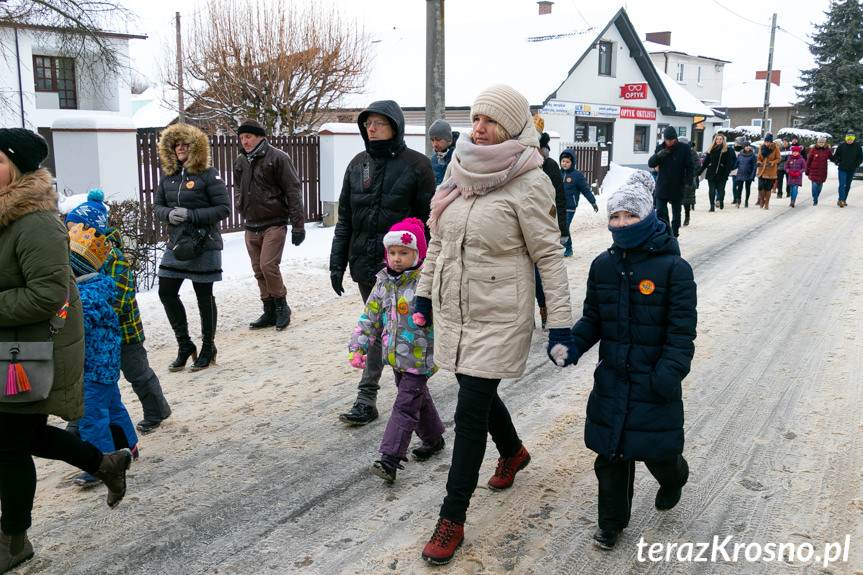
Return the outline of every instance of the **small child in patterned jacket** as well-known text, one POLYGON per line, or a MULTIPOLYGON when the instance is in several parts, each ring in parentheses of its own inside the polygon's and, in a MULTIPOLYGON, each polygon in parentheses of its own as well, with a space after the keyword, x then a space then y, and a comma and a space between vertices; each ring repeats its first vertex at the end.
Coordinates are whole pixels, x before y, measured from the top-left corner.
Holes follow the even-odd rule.
POLYGON ((416 432, 423 445, 411 451, 417 460, 424 461, 444 449, 444 428, 427 387, 428 378, 437 370, 433 360, 433 335, 431 321, 427 322, 422 314, 409 312, 414 306, 416 289, 426 252, 426 241, 423 222, 415 218, 407 218, 392 227, 382 240, 386 249, 386 267, 378 272, 376 284, 367 301, 365 310, 353 332, 349 346, 349 358, 352 366, 361 369, 365 367, 365 353, 377 337, 382 337, 383 362, 393 367, 398 392, 380 449, 381 457, 371 467, 372 473, 390 482, 395 481, 397 469, 404 469, 400 462, 405 460, 412 433, 416 432))

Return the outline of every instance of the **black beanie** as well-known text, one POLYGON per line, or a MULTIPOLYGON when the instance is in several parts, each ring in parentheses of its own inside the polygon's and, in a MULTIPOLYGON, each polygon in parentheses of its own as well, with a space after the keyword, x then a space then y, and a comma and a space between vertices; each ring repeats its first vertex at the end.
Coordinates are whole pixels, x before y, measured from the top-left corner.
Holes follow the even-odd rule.
POLYGON ((262 124, 252 119, 245 119, 241 124, 237 130, 237 134, 238 136, 244 133, 247 133, 263 137, 266 137, 266 132, 262 124))
POLYGON ((664 140, 675 140, 679 137, 674 127, 668 125, 664 130, 663 135, 664 140))
POLYGON ((0 133, 0 149, 20 171, 23 175, 36 171, 41 163, 48 155, 48 144, 42 136, 32 131, 21 128, 1 128, 0 133))

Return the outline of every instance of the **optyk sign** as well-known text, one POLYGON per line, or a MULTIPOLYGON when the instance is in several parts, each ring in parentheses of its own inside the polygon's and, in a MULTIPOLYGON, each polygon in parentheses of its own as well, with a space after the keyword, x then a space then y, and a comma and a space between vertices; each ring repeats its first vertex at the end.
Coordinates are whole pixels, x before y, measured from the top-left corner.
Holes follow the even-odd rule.
POLYGON ((632 99, 647 99, 647 91, 648 83, 632 83, 630 84, 626 84, 621 87, 620 97, 627 100, 632 99))

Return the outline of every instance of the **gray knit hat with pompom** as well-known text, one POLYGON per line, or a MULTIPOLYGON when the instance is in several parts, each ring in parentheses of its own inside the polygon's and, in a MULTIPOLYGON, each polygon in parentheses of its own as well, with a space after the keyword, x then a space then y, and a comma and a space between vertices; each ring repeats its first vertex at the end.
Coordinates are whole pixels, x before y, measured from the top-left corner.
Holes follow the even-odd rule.
POLYGON ((611 193, 607 201, 607 212, 609 217, 615 213, 625 211, 636 215, 643 220, 654 210, 654 201, 653 192, 655 185, 654 179, 650 173, 644 170, 636 170, 620 188, 611 193))

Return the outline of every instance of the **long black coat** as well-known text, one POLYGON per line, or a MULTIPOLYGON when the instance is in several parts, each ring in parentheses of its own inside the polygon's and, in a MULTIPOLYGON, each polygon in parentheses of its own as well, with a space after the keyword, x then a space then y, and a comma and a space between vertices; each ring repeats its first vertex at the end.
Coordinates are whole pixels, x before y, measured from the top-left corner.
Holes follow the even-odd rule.
POLYGON ((715 181, 719 182, 727 180, 735 164, 736 155, 732 148, 728 147, 724 153, 721 148, 717 150, 711 149, 708 153, 698 173, 706 173, 706 179, 709 181, 715 181))
POLYGON ((594 371, 594 386, 588 401, 584 443, 588 448, 610 459, 639 460, 663 459, 682 453, 684 441, 683 427, 684 419, 681 384, 690 369, 696 334, 696 288, 691 267, 680 255, 679 246, 667 228, 636 248, 624 251, 615 244, 591 263, 582 317, 571 330, 582 355, 599 341, 599 362, 594 371))
POLYGON ((346 170, 339 199, 338 216, 330 257, 330 271, 344 272, 349 264, 353 281, 369 286, 375 285, 375 274, 385 266, 383 237, 393 225, 408 217, 415 217, 426 223, 429 215, 431 199, 435 190, 435 179, 428 156, 406 147, 404 140, 404 116, 399 106, 394 101, 381 101, 373 103, 359 115, 358 122, 367 149, 353 158, 346 170), (384 115, 397 127, 388 147, 381 149, 369 142, 366 129, 363 124, 370 113, 384 115))
POLYGON ((683 187, 693 181, 696 167, 691 157, 690 146, 679 141, 675 141, 668 154, 660 153, 666 149, 664 143, 658 144, 653 155, 648 159, 648 166, 652 168, 659 167, 654 195, 661 200, 681 200, 683 196, 683 187))

